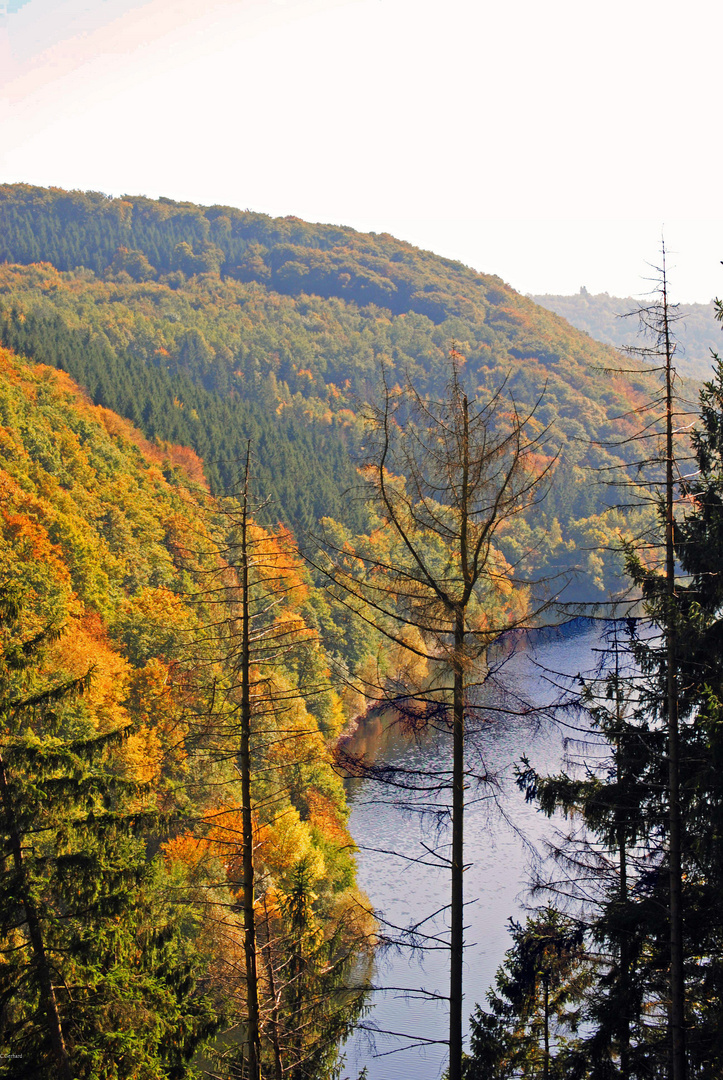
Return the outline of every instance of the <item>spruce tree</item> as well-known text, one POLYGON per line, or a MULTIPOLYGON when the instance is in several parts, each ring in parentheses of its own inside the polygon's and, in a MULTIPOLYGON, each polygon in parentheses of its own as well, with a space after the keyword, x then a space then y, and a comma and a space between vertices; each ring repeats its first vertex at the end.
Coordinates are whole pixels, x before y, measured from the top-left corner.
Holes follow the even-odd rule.
POLYGON ((16 1079, 60 1077, 64 1080, 119 1079, 132 1075, 140 1080, 191 1076, 189 1061, 198 1043, 215 1028, 211 1004, 196 990, 195 967, 177 921, 182 913, 165 908, 156 890, 158 866, 147 858, 146 834, 159 823, 141 785, 124 778, 120 746, 128 730, 97 731, 74 719, 72 705, 93 674, 53 681, 44 664, 45 652, 62 631, 51 622, 28 630, 16 589, 6 583, 0 591, 1 652, 0 657, 0 839, 3 857, 0 867, 0 1028, 5 1054, 0 1060, 0 1076, 16 1079))
POLYGON ((509 1080, 513 1077, 546 1080, 564 1075, 566 1060, 581 1020, 581 1005, 590 977, 590 966, 583 947, 584 932, 580 925, 549 906, 527 919, 524 926, 512 920, 510 927, 513 943, 496 975, 495 988, 487 993, 489 1010, 477 1009, 472 1019, 470 1055, 464 1061, 463 1080, 509 1080))
POLYGON ((592 1078, 649 1078, 661 1060, 655 1047, 664 1035, 652 1021, 654 1005, 665 1001, 666 993, 660 973, 666 970, 663 941, 667 926, 660 900, 659 868, 664 834, 664 735, 649 722, 647 699, 631 654, 637 643, 636 621, 620 621, 609 623, 603 638, 597 672, 563 684, 565 702, 559 718, 567 731, 568 767, 554 776, 540 776, 525 758, 518 772, 518 784, 548 817, 562 812, 569 824, 550 846, 553 863, 538 875, 534 890, 548 894, 558 907, 573 912, 584 932, 592 977, 583 1008, 586 1032, 568 1052, 570 1075, 575 1075, 573 1062, 592 1078))

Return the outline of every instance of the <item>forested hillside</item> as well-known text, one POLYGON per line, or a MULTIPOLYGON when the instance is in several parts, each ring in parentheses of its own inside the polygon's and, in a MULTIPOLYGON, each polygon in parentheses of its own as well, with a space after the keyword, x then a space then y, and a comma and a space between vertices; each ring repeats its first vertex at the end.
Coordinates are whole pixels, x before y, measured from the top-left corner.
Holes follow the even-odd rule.
POLYGON ((615 586, 621 566, 607 544, 623 524, 615 515, 599 516, 615 498, 593 470, 617 463, 624 452, 600 444, 621 434, 617 419, 650 393, 649 379, 608 374, 621 362, 614 352, 523 297, 500 281, 392 238, 217 207, 13 185, 0 188, 0 299, 1 340, 22 354, 69 371, 96 401, 133 420, 151 440, 189 445, 203 460, 203 469, 214 493, 237 489, 246 442, 252 440, 260 489, 271 498, 264 521, 283 520, 299 534, 314 530, 323 515, 360 529, 364 513, 353 493, 362 404, 377 394, 382 363, 392 384, 410 378, 421 391, 440 392, 448 375, 447 357, 452 344, 465 356, 464 379, 470 391, 483 395, 503 383, 523 411, 541 398, 533 424, 548 428, 546 452, 559 455, 554 487, 526 533, 521 526, 518 543, 539 547, 538 568, 547 574, 576 562, 585 573, 577 592, 591 598, 615 586))
MULTIPOLYGON (((124 419, 88 400, 67 374, 18 359, 0 349, 0 673, 2 832, 6 857, 0 867, 0 1043, 0 1077, 130 1077, 151 1080, 197 1075, 190 1061, 215 1034, 206 1058, 221 1054, 230 1076, 241 1053, 238 1025, 246 1018, 242 854, 251 832, 242 823, 245 804, 240 780, 235 562, 229 545, 238 506, 213 502, 199 484, 200 462, 189 449, 151 444, 124 419)), ((283 635, 283 648, 272 663, 252 657, 252 687, 265 698, 252 735, 252 813, 258 913, 258 991, 263 1023, 274 1025, 274 1047, 287 1063, 304 1059, 323 1072, 335 1059, 337 1042, 356 1009, 357 995, 334 996, 351 965, 362 972, 371 924, 355 887, 344 792, 331 764, 329 742, 344 721, 343 705, 327 679, 328 663, 316 627, 323 621, 340 651, 345 637, 325 599, 310 588, 284 530, 265 531, 250 521, 255 557, 251 586, 257 598, 272 580, 284 595, 263 635, 283 635)))
MULTIPOLYGON (((591 294, 583 287, 578 294, 568 296, 547 294, 531 296, 534 302, 562 316, 574 326, 601 342, 605 342, 617 348, 635 347, 640 345, 639 320, 634 314, 645 302, 645 298, 615 297, 606 293, 591 294)), ((716 319, 716 303, 712 300, 707 304, 680 304, 674 311, 680 318, 674 326, 679 346, 676 352, 676 366, 681 373, 692 378, 703 380, 710 378, 712 367, 711 353, 721 351, 721 325, 716 319)))

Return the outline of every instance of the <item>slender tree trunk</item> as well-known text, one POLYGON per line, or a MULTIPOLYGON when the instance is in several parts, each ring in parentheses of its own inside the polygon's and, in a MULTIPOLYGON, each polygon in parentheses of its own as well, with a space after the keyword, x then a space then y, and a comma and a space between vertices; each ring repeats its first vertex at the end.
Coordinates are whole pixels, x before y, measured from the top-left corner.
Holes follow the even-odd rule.
POLYGON ((669 853, 670 875, 669 897, 670 907, 670 1016, 672 1080, 685 1080, 686 1072, 685 1041, 685 994, 683 950, 682 888, 679 735, 678 703, 676 669, 676 628, 674 537, 674 490, 672 353, 668 316, 667 283, 665 273, 665 252, 663 249, 663 311, 666 364, 666 531, 665 542, 666 564, 666 644, 669 789, 669 853))
POLYGON ((270 923, 266 901, 266 895, 264 901, 266 939, 264 951, 271 1003, 271 1039, 274 1057, 274 1080, 283 1080, 283 1072, 279 1036, 279 1012, 271 942, 270 923))
POLYGON ((462 1046, 462 1025, 464 922, 463 887, 464 855, 464 682, 461 653, 464 645, 464 629, 462 616, 458 616, 455 631, 455 656, 453 716, 452 834, 451 897, 450 1020, 449 1036, 450 1058, 449 1080, 461 1080, 462 1046))
MULTIPOLYGON (((616 745, 616 776, 619 789, 616 814, 616 835, 619 857, 619 889, 620 915, 624 919, 627 913, 628 893, 627 845, 629 804, 626 795, 626 780, 623 735, 624 712, 620 682, 619 645, 616 632, 615 641, 615 682, 617 734, 616 745)), ((630 1069, 630 1021, 631 1017, 630 1002, 630 968, 631 964, 629 932, 624 924, 619 935, 620 992, 621 1010, 618 1036, 620 1072, 623 1080, 628 1080, 630 1069)))
POLYGON ((480 628, 468 628, 470 605, 484 604, 496 590, 495 574, 489 572, 493 538, 500 524, 534 502, 535 480, 532 459, 538 439, 527 439, 524 429, 536 409, 521 420, 511 400, 511 420, 498 425, 501 390, 485 405, 470 403, 459 382, 460 355, 453 348, 449 392, 445 402, 428 402, 409 385, 398 394, 384 379, 384 406, 372 411, 371 426, 376 445, 367 477, 394 547, 402 548, 395 568, 375 556, 373 547, 360 575, 339 565, 329 576, 368 611, 361 616, 398 645, 406 645, 406 630, 395 631, 384 625, 388 620, 417 629, 423 644, 419 649, 408 644, 409 652, 433 664, 444 663, 449 729, 452 739, 450 897, 449 1080, 461 1080, 463 1051, 464 841, 466 702, 469 664, 481 659, 486 643, 480 628), (411 618, 397 610, 397 599, 408 597, 411 618), (449 556, 442 566, 435 561, 440 544, 449 556), (406 477, 401 489, 389 480, 396 475, 406 477))
POLYGON ((37 972, 41 999, 47 1020, 53 1054, 61 1080, 71 1080, 72 1074, 70 1060, 65 1043, 52 977, 51 967, 47 958, 42 928, 37 908, 32 898, 22 853, 22 842, 16 823, 4 761, 0 755, 0 792, 4 809, 5 823, 18 882, 21 902, 24 912, 32 951, 37 972))
POLYGON ((454 612, 454 645, 452 823, 451 903, 449 1053, 449 1080, 461 1080, 463 1047, 463 968, 464 946, 464 897, 463 884, 464 862, 464 795, 465 693, 465 616, 471 590, 468 543, 469 515, 469 416, 467 395, 462 395, 461 463, 462 469, 459 503, 460 568, 464 587, 462 600, 454 612))
POLYGON ((250 746, 252 711, 251 706, 250 653, 250 597, 248 519, 248 485, 250 454, 247 450, 241 531, 241 719, 238 764, 241 777, 242 811, 242 829, 244 940, 247 992, 247 1027, 249 1080, 260 1080, 260 1045, 256 934, 254 900, 253 828, 251 794, 251 761, 250 746))
POLYGON ((295 909, 292 921, 292 929, 295 933, 290 960, 290 973, 293 990, 291 1006, 293 1029, 293 1064, 291 1070, 291 1080, 304 1080, 304 1069, 302 1063, 304 1052, 304 1036, 302 1022, 304 957, 304 932, 306 917, 306 906, 307 902, 306 891, 307 884, 305 876, 299 879, 295 909))
MULTIPOLYGON (((622 1004, 618 1037, 619 1043, 620 1073, 624 1080, 629 1077, 630 1065, 630 944, 628 930, 624 927, 620 930, 619 947, 620 977, 620 999, 622 1004)), ((617 838, 619 853, 619 892, 621 917, 625 915, 628 901, 627 868, 627 831, 625 823, 620 820, 625 814, 625 808, 619 808, 620 817, 618 823, 617 838)), ((618 746, 618 756, 620 751, 618 746)))
POLYGON ((543 976, 544 998, 544 1055, 543 1080, 549 1080, 550 1051, 549 1040, 549 974, 545 973, 543 976))

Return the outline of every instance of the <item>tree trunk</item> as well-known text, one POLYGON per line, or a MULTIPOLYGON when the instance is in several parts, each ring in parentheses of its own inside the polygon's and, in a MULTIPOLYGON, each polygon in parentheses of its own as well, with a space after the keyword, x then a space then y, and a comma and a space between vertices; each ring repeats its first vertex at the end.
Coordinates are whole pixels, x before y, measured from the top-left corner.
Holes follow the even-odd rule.
POLYGON ((453 713, 452 829, 450 979, 449 1080, 461 1080, 462 1070, 464 915, 463 880, 464 866, 465 688, 465 618, 472 587, 469 559, 469 477, 470 463, 468 398, 461 394, 461 480, 459 498, 460 575, 464 584, 462 599, 454 610, 453 713))
MULTIPOLYGON (((619 858, 619 889, 620 917, 625 919, 628 903, 628 878, 627 853, 629 801, 626 790, 625 754, 627 747, 623 735, 624 712, 620 682, 619 645, 616 631, 615 640, 615 692, 617 729, 616 750, 616 777, 619 790, 616 813, 616 836, 619 858)), ((619 999, 622 1004, 618 1034, 620 1072, 623 1080, 628 1080, 630 1068, 630 968, 631 964, 629 932, 624 924, 619 935, 620 992, 619 999)))
POLYGON ((666 367, 666 532, 665 542, 666 564, 666 651, 669 788, 669 854, 670 876, 669 898, 670 906, 670 1020, 672 1067, 672 1080, 685 1080, 686 1072, 685 1043, 685 994, 683 952, 682 887, 679 738, 679 728, 676 665, 676 621, 674 530, 674 474, 672 352, 668 316, 667 283, 665 273, 665 253, 663 249, 663 309, 666 367))
POLYGON ((544 1053, 543 1080, 549 1080, 550 1051, 549 1040, 549 974, 543 973, 544 1002, 544 1053))
MULTIPOLYGON (((624 927, 620 930, 619 945, 620 983, 620 998, 622 1005, 618 1034, 619 1044, 620 1072, 624 1080, 628 1079, 630 1064, 630 947, 628 930, 624 927)), ((619 850, 619 892, 621 917, 625 915, 628 903, 627 870, 627 832, 625 824, 618 822, 617 839, 619 850)), ((620 808, 621 818, 626 813, 625 808, 620 808)))
POLYGON ((274 1057, 274 1080, 283 1080, 283 1073, 279 1034, 279 1013, 276 984, 273 962, 273 955, 271 945, 271 936, 270 923, 266 901, 266 896, 264 896, 265 923, 266 937, 265 947, 263 951, 266 959, 266 967, 269 984, 269 992, 271 1004, 271 1039, 274 1057))
POLYGON ((32 951, 36 967, 41 999, 47 1020, 52 1050, 61 1080, 71 1080, 71 1065, 66 1046, 52 978, 51 968, 47 958, 42 928, 38 912, 31 895, 22 853, 22 842, 16 823, 4 761, 0 755, 0 794, 2 798, 6 827, 15 870, 17 876, 21 903, 24 911, 32 951))
MULTIPOLYGON (((427 401, 408 383, 405 392, 392 391, 384 378, 384 405, 371 411, 370 425, 376 444, 367 478, 394 549, 399 543, 399 555, 391 565, 377 557, 375 543, 363 557, 363 572, 344 568, 348 552, 336 549, 342 560, 330 573, 331 579, 366 610, 362 617, 397 645, 435 666, 443 663, 447 728, 452 737, 450 893, 449 1080, 461 1080, 463 1051, 464 839, 466 704, 470 664, 480 660, 489 642, 485 632, 467 626, 471 604, 484 606, 497 593, 497 576, 489 571, 493 538, 499 526, 533 501, 536 441, 527 439, 523 429, 534 412, 520 420, 512 400, 510 422, 499 417, 501 390, 487 404, 470 403, 459 381, 460 356, 453 348, 449 391, 445 402, 427 401), (438 566, 433 555, 442 546, 449 560, 438 566), (419 633, 420 646, 410 645, 406 627, 419 633), (410 610, 403 615, 398 605, 404 596, 410 610), (395 476, 405 478, 400 488, 389 480, 395 476), (403 629, 391 629, 388 619, 403 629)), ((512 615, 491 637, 516 624, 512 615)), ((424 698, 417 683, 411 700, 424 698)), ((451 779, 446 772, 443 782, 449 796, 451 779)))
POLYGON ((452 831, 451 900, 450 1015, 449 1040, 450 1061, 449 1066, 449 1080, 461 1080, 462 1066, 462 1027, 464 920, 463 887, 464 853, 464 682, 463 668, 464 628, 463 614, 457 616, 455 627, 455 650, 453 718, 452 831))
POLYGON ((241 779, 242 809, 242 830, 244 940, 247 992, 247 1029, 249 1072, 249 1080, 260 1080, 260 1046, 256 935, 254 900, 253 828, 251 794, 251 761, 250 748, 251 726, 250 634, 248 512, 248 490, 249 456, 247 452, 241 529, 241 724, 238 762, 241 779))
POLYGON ((306 879, 300 876, 292 924, 294 936, 290 959, 290 976, 293 990, 291 1004, 291 1009, 293 1028, 293 1062, 291 1070, 291 1080, 304 1080, 304 1068, 302 1062, 304 1055, 304 1036, 302 1022, 304 957, 304 928, 306 913, 306 879))

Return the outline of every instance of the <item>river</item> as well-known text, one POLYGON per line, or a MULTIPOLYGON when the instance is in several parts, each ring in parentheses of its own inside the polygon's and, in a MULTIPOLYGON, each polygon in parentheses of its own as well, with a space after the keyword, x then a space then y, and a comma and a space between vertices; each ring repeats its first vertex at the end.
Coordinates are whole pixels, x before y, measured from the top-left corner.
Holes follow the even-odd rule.
MULTIPOLYGON (((556 772, 567 758, 566 730, 547 718, 532 715, 505 715, 493 711, 481 724, 467 756, 467 766, 474 772, 495 773, 501 783, 497 800, 485 785, 468 790, 465 826, 465 898, 466 906, 464 1011, 468 1017, 494 980, 495 972, 510 944, 507 923, 510 916, 524 919, 525 909, 534 903, 528 893, 531 868, 556 826, 527 804, 514 783, 514 766, 524 754, 540 772, 556 772)), ((388 950, 377 957, 370 1011, 346 1048, 346 1064, 341 1076, 355 1080, 364 1066, 369 1080, 438 1080, 446 1067, 447 1003, 400 990, 448 993, 448 953, 445 948, 414 954, 407 948, 388 950)), ((448 903, 449 871, 429 866, 429 845, 448 851, 446 826, 400 805, 398 793, 369 780, 350 781, 351 832, 358 847, 358 881, 385 926, 406 927, 428 917, 448 903)), ((582 620, 555 631, 540 633, 534 644, 522 642, 502 667, 501 680, 513 694, 538 706, 550 703, 559 694, 560 673, 570 676, 595 670, 602 638, 598 625, 582 620)), ((352 745, 355 750, 408 769, 443 771, 450 768, 449 736, 432 734, 421 741, 412 740, 382 718, 362 722, 352 745)), ((428 934, 445 935, 445 917, 435 916, 421 928, 428 934)))

